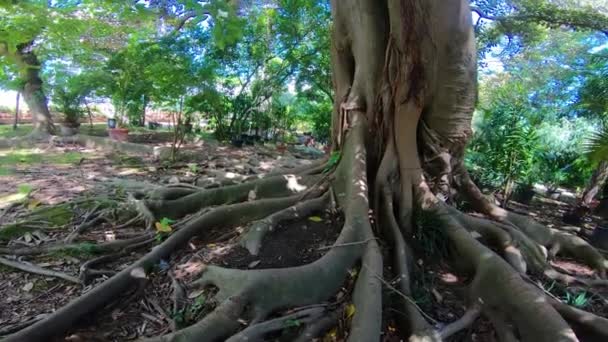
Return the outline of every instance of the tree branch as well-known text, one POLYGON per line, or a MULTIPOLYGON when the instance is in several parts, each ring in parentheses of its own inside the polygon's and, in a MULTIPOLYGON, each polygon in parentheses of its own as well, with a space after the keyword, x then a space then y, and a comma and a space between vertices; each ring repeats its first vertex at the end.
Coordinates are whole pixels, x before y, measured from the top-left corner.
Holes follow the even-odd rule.
MULTIPOLYGON (((597 16, 594 20, 588 21, 583 20, 573 15, 569 16, 570 20, 565 19, 555 15, 552 15, 548 12, 539 11, 538 13, 525 13, 506 16, 494 16, 485 12, 481 9, 475 6, 471 6, 471 11, 476 13, 480 18, 498 22, 504 26, 509 21, 519 21, 523 22, 527 21, 539 23, 552 26, 557 25, 561 25, 576 29, 583 29, 599 31, 608 37, 608 28, 602 25, 602 21, 601 18, 606 19, 598 13, 597 16)), ((560 9, 555 6, 555 14, 563 13, 583 13, 583 11, 575 10, 564 10, 560 9)))

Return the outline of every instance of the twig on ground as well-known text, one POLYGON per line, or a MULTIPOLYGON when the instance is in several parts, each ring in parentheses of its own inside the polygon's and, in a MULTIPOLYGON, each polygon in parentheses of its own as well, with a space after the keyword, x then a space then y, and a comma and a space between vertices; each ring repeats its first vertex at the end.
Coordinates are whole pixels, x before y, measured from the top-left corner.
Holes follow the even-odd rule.
POLYGON ((64 242, 68 243, 73 242, 74 239, 83 232, 90 227, 96 223, 97 217, 91 217, 96 214, 99 209, 101 205, 102 204, 97 204, 93 209, 86 214, 83 220, 79 226, 77 227, 71 232, 69 234, 65 239, 64 242), (93 221, 89 222, 90 218, 95 218, 93 221))
POLYGON ((52 270, 46 269, 36 265, 15 261, 0 257, 0 263, 4 265, 18 269, 27 272, 40 275, 54 277, 62 279, 73 283, 80 284, 78 278, 68 275, 64 273, 52 270))
MULTIPOLYGON (((374 273, 373 275, 379 280, 388 288, 399 295, 400 296, 411 304, 428 320, 436 326, 439 322, 426 313, 408 296, 404 294, 400 291, 394 287, 380 276, 379 275, 374 273)), ((362 266, 373 272, 370 268, 363 264, 362 266)))
POLYGON ((330 249, 336 247, 345 247, 349 246, 358 245, 364 244, 374 240, 378 240, 378 238, 371 238, 361 241, 347 243, 330 245, 331 246, 323 246, 316 249, 319 250, 325 250, 330 249))
POLYGON ((42 314, 33 318, 20 322, 0 328, 0 336, 3 336, 11 334, 23 329, 43 319, 48 315, 46 314, 42 314))

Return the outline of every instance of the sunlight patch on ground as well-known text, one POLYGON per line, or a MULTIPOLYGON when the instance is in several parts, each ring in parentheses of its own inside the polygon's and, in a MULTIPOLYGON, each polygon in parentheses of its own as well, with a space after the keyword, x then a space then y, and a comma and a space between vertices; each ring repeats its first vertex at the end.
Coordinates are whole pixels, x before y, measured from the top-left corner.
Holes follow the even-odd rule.
POLYGON ((21 201, 27 198, 28 194, 20 193, 14 193, 16 194, 12 194, 4 196, 0 196, 0 208, 3 208, 15 202, 21 201))
POLYGON ((139 174, 143 174, 144 173, 141 169, 137 168, 126 168, 118 173, 118 175, 123 176, 139 174))
POLYGON ((298 182, 298 178, 294 175, 286 175, 284 176, 287 181, 287 188, 292 191, 295 192, 300 192, 306 190, 307 188, 306 186, 301 184, 298 182))
POLYGON ((272 169, 276 167, 276 162, 274 161, 262 161, 260 164, 260 169, 267 171, 272 169))

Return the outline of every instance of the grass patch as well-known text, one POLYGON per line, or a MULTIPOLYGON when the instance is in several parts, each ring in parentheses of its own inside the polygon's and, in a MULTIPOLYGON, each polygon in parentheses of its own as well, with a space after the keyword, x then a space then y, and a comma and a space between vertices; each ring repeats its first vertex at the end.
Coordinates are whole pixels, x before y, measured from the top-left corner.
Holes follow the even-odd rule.
POLYGON ((107 128, 108 130, 107 124, 103 123, 104 124, 94 123, 92 127, 88 124, 81 124, 79 131, 80 133, 93 136, 108 136, 108 133, 107 128))
POLYGON ((24 136, 28 134, 33 130, 33 126, 31 124, 19 125, 18 126, 16 130, 13 130, 12 124, 0 124, 0 138, 12 138, 24 136))
POLYGON ((20 223, 15 223, 13 224, 9 224, 4 226, 0 231, 0 241, 7 241, 19 237, 27 232, 33 231, 35 229, 25 226, 20 223))
POLYGON ((46 153, 36 149, 20 149, 16 150, 10 150, 0 151, 0 176, 4 176, 12 174, 11 168, 22 167, 26 167, 30 165, 43 164, 68 165, 74 164, 80 161, 84 156, 84 154, 79 152, 51 153, 46 153))
POLYGON ((444 258, 448 257, 449 251, 449 244, 445 235, 445 233, 442 229, 443 223, 435 214, 422 211, 416 211, 414 215, 415 229, 414 236, 417 241, 416 247, 418 247, 424 256, 431 258, 435 257, 440 258, 444 258))
POLYGON ((119 152, 113 152, 108 155, 108 157, 116 166, 135 167, 143 167, 145 164, 143 158, 136 156, 130 156, 126 154, 119 152))

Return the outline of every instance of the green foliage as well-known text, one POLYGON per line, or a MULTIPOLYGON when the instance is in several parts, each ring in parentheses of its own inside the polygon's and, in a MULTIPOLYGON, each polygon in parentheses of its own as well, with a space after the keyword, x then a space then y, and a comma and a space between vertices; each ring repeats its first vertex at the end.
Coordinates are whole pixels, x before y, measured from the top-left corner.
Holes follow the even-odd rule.
POLYGON ((341 158, 341 152, 339 151, 333 151, 330 156, 330 157, 327 162, 326 166, 322 172, 326 173, 330 171, 336 166, 337 166, 341 158))
POLYGON ((486 188, 493 190, 503 187, 511 181, 522 184, 540 182, 551 188, 565 186, 573 188, 583 186, 593 170, 593 161, 581 154, 586 141, 597 129, 602 114, 591 110, 591 103, 601 103, 601 98, 589 91, 586 85, 600 74, 599 52, 593 52, 601 42, 596 35, 588 33, 575 33, 555 30, 549 31, 542 41, 534 45, 526 46, 516 54, 503 61, 504 72, 495 72, 482 78, 479 109, 474 118, 474 135, 465 157, 471 174, 486 188))
POLYGON ((493 188, 503 187, 514 181, 519 181, 529 185, 538 179, 534 179, 537 174, 534 169, 539 145, 539 140, 536 131, 521 115, 524 108, 514 103, 497 99, 489 111, 485 112, 485 120, 482 121, 480 129, 476 132, 469 147, 470 154, 466 158, 472 175, 484 185, 493 188))
POLYGON ((444 224, 435 214, 424 211, 416 211, 414 215, 415 231, 414 235, 421 250, 420 252, 424 255, 431 258, 444 258, 448 256, 449 248, 449 243, 445 236, 445 232, 442 228, 444 224))
POLYGON ((73 245, 68 245, 58 250, 54 253, 60 255, 65 255, 78 258, 87 257, 98 255, 103 252, 102 248, 93 243, 86 242, 73 245))
POLYGON ((566 28, 573 31, 600 32, 608 35, 608 18, 600 1, 593 0, 573 1, 525 0, 472 0, 471 4, 477 20, 475 24, 476 35, 478 39, 479 52, 483 56, 493 48, 505 42, 504 37, 508 38, 505 49, 514 52, 527 45, 535 44, 545 39, 551 30, 566 28))
POLYGON ((589 300, 587 293, 588 292, 582 291, 577 294, 574 294, 570 292, 566 292, 566 295, 564 299, 565 300, 567 304, 574 306, 578 308, 583 308, 588 304, 589 300))
POLYGON ((175 221, 166 217, 163 217, 160 221, 156 222, 155 225, 156 230, 155 239, 157 242, 161 242, 168 237, 171 233, 173 229, 171 225, 171 224, 175 222, 175 221))

